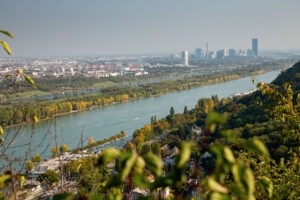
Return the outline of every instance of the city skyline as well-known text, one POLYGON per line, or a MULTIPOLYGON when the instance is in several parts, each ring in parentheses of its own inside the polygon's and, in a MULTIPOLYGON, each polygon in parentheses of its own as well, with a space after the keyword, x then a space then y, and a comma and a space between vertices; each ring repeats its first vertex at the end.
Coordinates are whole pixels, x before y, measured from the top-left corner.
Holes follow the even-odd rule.
MULTIPOLYGON (((296 25, 300 15, 297 11, 298 2, 294 0, 282 1, 276 0, 270 3, 257 0, 240 2, 236 0, 231 0, 224 2, 213 2, 190 0, 184 1, 174 0, 143 2, 135 0, 131 0, 124 2, 91 0, 86 2, 82 2, 78 0, 52 1, 45 1, 29 0, 25 2, 18 0, 14 1, 2 0, 0 11, 1 29, 9 30, 16 37, 12 40, 1 35, 1 39, 7 41, 13 49, 14 56, 65 56, 88 55, 110 55, 171 53, 180 52, 184 49, 192 50, 199 47, 205 50, 205 44, 209 43, 209 49, 252 49, 249 39, 259 38, 259 50, 279 50, 300 49, 300 43, 298 39, 300 28, 296 25)), ((1 58, 5 53, 0 53, 1 58)))

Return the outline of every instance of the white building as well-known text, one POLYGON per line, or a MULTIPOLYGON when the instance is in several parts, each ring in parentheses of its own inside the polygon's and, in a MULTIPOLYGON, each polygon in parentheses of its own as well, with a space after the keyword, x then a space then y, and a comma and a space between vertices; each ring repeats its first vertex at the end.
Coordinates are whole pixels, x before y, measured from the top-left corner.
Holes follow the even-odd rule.
POLYGON ((183 51, 181 54, 181 59, 182 65, 187 66, 189 65, 189 61, 188 58, 189 60, 189 55, 188 51, 183 51))

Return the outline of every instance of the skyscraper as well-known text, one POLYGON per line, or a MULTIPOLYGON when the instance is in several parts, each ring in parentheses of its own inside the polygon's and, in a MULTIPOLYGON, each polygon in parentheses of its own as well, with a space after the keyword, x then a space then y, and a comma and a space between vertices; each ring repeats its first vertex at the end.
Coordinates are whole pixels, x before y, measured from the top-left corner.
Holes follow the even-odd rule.
POLYGON ((236 56, 236 52, 235 49, 229 49, 229 53, 228 56, 231 57, 235 57, 236 56))
POLYGON ((225 50, 223 49, 219 50, 217 52, 216 58, 219 59, 223 59, 225 56, 225 50))
POLYGON ((182 51, 181 56, 181 61, 183 65, 188 66, 188 57, 189 59, 188 51, 182 51))
POLYGON ((258 39, 257 38, 253 38, 252 41, 252 50, 255 56, 258 56, 258 39))
POLYGON ((195 58, 197 59, 201 59, 202 49, 200 48, 196 48, 195 51, 195 58))

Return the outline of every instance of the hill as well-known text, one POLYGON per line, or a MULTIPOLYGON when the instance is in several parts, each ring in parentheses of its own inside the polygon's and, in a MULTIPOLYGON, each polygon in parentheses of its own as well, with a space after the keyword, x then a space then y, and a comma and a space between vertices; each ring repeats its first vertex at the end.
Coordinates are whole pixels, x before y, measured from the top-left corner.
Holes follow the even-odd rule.
POLYGON ((295 64, 290 68, 286 70, 282 71, 282 73, 271 83, 279 86, 283 86, 283 84, 287 82, 291 83, 293 91, 298 94, 300 89, 300 60, 299 62, 295 64))

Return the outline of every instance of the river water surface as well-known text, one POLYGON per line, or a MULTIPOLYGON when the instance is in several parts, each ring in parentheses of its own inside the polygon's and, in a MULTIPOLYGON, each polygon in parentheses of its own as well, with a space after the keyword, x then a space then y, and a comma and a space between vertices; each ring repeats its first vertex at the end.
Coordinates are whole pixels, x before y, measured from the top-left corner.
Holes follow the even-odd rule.
MULTIPOLYGON (((68 145, 69 149, 75 149, 81 141, 85 141, 84 144, 87 144, 87 138, 92 137, 96 140, 104 139, 121 132, 123 130, 128 134, 130 139, 134 130, 150 122, 151 116, 156 115, 157 119, 164 117, 169 114, 170 108, 172 105, 177 113, 182 113, 185 105, 189 109, 193 109, 199 98, 206 97, 210 97, 213 95, 218 95, 219 99, 230 96, 236 93, 248 91, 255 88, 250 77, 244 78, 223 83, 206 86, 168 94, 157 97, 153 97, 110 106, 103 108, 84 111, 58 117, 56 120, 42 121, 37 124, 33 129, 31 125, 22 127, 18 136, 14 141, 10 148, 6 151, 6 155, 10 155, 10 158, 17 157, 24 158, 25 153, 28 149, 27 143, 31 142, 31 148, 32 153, 41 153, 44 158, 51 156, 51 149, 55 144, 56 140, 59 147, 63 143, 68 145)), ((255 76, 257 82, 271 82, 279 75, 280 71, 278 70, 255 76)), ((16 127, 4 130, 8 134, 6 141, 8 141, 16 131, 16 127)))

